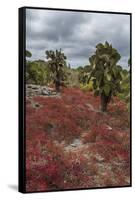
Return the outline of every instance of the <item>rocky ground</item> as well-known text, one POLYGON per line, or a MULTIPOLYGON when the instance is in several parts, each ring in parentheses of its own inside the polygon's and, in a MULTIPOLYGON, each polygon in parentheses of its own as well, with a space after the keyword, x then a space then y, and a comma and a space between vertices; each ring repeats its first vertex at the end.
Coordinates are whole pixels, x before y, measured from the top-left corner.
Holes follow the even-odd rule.
POLYGON ((26 84, 26 93, 27 97, 32 96, 37 96, 35 95, 42 96, 53 96, 57 95, 57 94, 54 89, 47 86, 36 85, 32 84, 26 84))

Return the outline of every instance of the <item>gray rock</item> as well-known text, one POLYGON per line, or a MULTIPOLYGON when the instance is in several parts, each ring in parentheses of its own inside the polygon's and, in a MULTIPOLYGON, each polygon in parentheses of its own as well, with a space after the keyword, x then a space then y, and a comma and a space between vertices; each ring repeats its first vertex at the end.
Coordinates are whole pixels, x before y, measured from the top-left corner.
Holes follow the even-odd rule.
POLYGON ((26 95, 29 96, 41 95, 50 96, 52 95, 53 96, 58 94, 55 92, 54 93, 54 89, 46 86, 43 86, 31 84, 27 84, 26 87, 26 95))
POLYGON ((50 91, 44 88, 41 90, 41 94, 44 95, 50 95, 50 91))

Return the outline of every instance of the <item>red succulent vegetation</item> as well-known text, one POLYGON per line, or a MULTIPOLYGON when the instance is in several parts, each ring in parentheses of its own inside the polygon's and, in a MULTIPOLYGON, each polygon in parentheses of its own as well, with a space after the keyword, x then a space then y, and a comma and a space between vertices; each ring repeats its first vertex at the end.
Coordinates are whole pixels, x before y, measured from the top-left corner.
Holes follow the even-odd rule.
POLYGON ((115 98, 108 108, 109 113, 103 113, 98 110, 100 100, 99 97, 94 97, 92 92, 84 92, 76 88, 67 88, 62 91, 61 96, 51 97, 36 96, 32 97, 26 101, 26 178, 27 182, 26 187, 27 191, 36 191, 59 190, 63 189, 86 188, 113 186, 122 186, 130 184, 130 132, 128 119, 128 115, 126 111, 126 105, 117 98, 115 98), (40 105, 38 107, 32 106, 36 104, 40 105))

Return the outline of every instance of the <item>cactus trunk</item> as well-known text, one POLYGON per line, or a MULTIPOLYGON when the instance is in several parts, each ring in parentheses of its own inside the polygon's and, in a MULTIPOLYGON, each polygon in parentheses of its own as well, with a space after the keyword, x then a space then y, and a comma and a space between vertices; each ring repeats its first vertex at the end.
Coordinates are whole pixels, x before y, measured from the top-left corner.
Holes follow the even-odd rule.
POLYGON ((111 98, 111 92, 109 96, 106 96, 103 92, 101 95, 101 110, 102 112, 106 112, 107 110, 108 103, 110 102, 111 98))
POLYGON ((61 86, 59 74, 57 74, 55 80, 55 86, 56 92, 60 92, 60 84, 61 86))

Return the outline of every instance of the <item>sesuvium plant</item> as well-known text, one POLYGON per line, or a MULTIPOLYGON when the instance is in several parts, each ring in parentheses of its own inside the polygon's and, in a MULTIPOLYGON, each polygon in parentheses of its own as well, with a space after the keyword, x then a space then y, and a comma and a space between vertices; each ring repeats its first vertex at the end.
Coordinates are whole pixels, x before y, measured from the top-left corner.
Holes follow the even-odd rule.
POLYGON ((55 88, 57 92, 60 92, 60 87, 62 84, 65 78, 64 66, 66 66, 66 57, 63 52, 62 54, 61 48, 60 50, 53 51, 51 50, 48 51, 48 50, 44 53, 46 53, 46 57, 48 60, 48 66, 50 69, 53 75, 53 80, 55 84, 55 88))
POLYGON ((106 112, 107 110, 107 106, 110 101, 112 96, 121 91, 120 84, 120 83, 122 79, 121 70, 122 72, 122 68, 119 64, 118 66, 117 64, 121 57, 117 50, 110 45, 106 40, 105 44, 100 43, 98 44, 97 44, 95 53, 89 59, 91 70, 89 74, 89 79, 87 80, 92 80, 93 82, 94 95, 100 95, 101 101, 101 111, 106 112))

